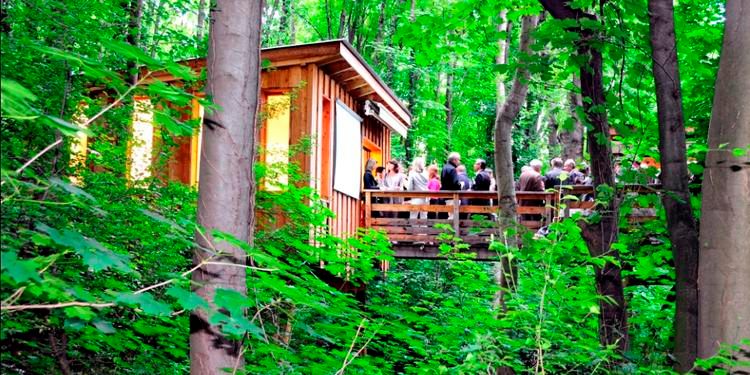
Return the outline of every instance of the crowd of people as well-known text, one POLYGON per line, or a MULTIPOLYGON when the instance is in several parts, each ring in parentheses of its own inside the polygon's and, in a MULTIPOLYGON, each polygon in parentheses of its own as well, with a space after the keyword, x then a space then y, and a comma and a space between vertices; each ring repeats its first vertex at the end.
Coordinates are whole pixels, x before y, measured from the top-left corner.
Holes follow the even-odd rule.
MULTIPOLYGON (((454 152, 449 155, 445 164, 440 171, 436 163, 426 166, 424 157, 417 157, 405 172, 402 164, 394 160, 389 161, 385 167, 377 166, 377 161, 371 158, 367 161, 363 178, 364 186, 366 190, 376 189, 390 191, 496 191, 496 182, 492 170, 488 168, 485 160, 477 159, 473 165, 473 178, 469 177, 466 165, 462 164, 460 155, 454 152)), ((532 160, 528 165, 522 167, 520 176, 516 183, 516 191, 542 191, 560 185, 590 185, 592 181, 589 175, 589 169, 584 163, 579 167, 573 159, 565 160, 557 157, 550 160, 550 167, 546 174, 542 174, 543 163, 537 159, 532 160)), ((423 200, 417 200, 412 204, 424 204, 423 200)))

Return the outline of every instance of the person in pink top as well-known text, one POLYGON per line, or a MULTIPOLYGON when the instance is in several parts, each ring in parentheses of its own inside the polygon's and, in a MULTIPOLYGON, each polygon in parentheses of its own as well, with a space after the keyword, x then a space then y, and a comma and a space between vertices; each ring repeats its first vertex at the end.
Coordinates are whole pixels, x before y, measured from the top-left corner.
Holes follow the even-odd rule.
POLYGON ((429 191, 439 191, 441 187, 440 179, 438 173, 438 168, 435 164, 428 166, 428 184, 427 186, 429 191))

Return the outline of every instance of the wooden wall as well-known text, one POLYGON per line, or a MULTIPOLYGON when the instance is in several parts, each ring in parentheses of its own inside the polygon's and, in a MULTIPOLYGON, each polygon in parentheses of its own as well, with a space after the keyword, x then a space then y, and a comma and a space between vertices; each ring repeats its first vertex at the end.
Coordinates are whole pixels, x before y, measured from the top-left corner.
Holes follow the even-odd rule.
MULTIPOLYGON (((310 137, 313 147, 308 154, 299 154, 295 160, 310 177, 310 186, 319 191, 329 191, 328 196, 323 196, 328 206, 337 215, 330 223, 331 234, 342 237, 352 236, 360 225, 361 209, 360 200, 345 195, 332 189, 333 165, 333 154, 327 160, 322 156, 324 148, 329 154, 333 151, 332 144, 323 145, 325 139, 333 142, 333 127, 335 104, 338 99, 363 117, 362 111, 363 103, 356 100, 340 85, 315 64, 309 64, 304 66, 295 66, 264 72, 262 76, 262 89, 267 93, 295 91, 296 95, 291 114, 291 124, 290 143, 295 144, 306 138, 310 137), (328 123, 324 123, 324 97, 330 101, 331 110, 328 123)), ((362 134, 382 149, 384 160, 390 159, 390 130, 378 121, 367 117, 362 126, 362 134)), ((362 175, 356 177, 361 181, 362 175)))

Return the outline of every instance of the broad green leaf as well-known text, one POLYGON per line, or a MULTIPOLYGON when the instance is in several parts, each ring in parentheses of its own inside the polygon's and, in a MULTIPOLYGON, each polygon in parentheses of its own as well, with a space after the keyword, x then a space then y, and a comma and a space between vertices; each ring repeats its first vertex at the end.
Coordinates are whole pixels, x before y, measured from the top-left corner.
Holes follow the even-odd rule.
POLYGON ((1 263, 0 268, 10 276, 17 283, 24 283, 30 280, 38 282, 42 282, 38 274, 37 269, 37 264, 30 260, 19 259, 16 253, 11 251, 6 252, 2 252, 0 262, 1 263))
POLYGON ((162 316, 168 316, 172 311, 169 305, 157 300, 148 292, 138 294, 132 293, 122 293, 117 296, 115 301, 119 304, 133 307, 137 306, 141 308, 143 312, 149 315, 162 316))
POLYGON ((172 285, 167 291, 166 294, 176 299, 178 304, 183 308, 190 311, 194 310, 198 308, 208 309, 209 307, 208 303, 204 299, 193 292, 184 289, 176 285, 172 285))
POLYGON ((97 272, 111 267, 122 272, 131 272, 129 256, 115 253, 105 247, 96 240, 84 237, 80 233, 65 229, 59 231, 42 223, 37 223, 36 227, 40 231, 47 234, 55 243, 61 246, 71 248, 82 257, 84 264, 88 265, 94 272, 97 272))

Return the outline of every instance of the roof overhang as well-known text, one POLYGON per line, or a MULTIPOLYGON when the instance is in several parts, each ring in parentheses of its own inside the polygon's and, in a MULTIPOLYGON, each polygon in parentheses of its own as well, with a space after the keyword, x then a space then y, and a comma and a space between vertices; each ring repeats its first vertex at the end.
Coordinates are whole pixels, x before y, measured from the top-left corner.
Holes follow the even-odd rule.
POLYGON ((316 64, 333 79, 338 83, 352 96, 358 100, 374 100, 387 109, 388 114, 393 116, 387 120, 391 123, 384 123, 401 134, 406 132, 401 129, 408 129, 411 125, 411 115, 406 107, 363 58, 345 39, 275 47, 263 48, 261 56, 271 64, 271 68, 278 68, 293 65, 316 64))
POLYGON ((365 115, 372 117, 384 124, 393 131, 405 139, 407 135, 408 128, 396 118, 396 116, 389 111, 383 104, 374 101, 366 100, 364 107, 365 115))

